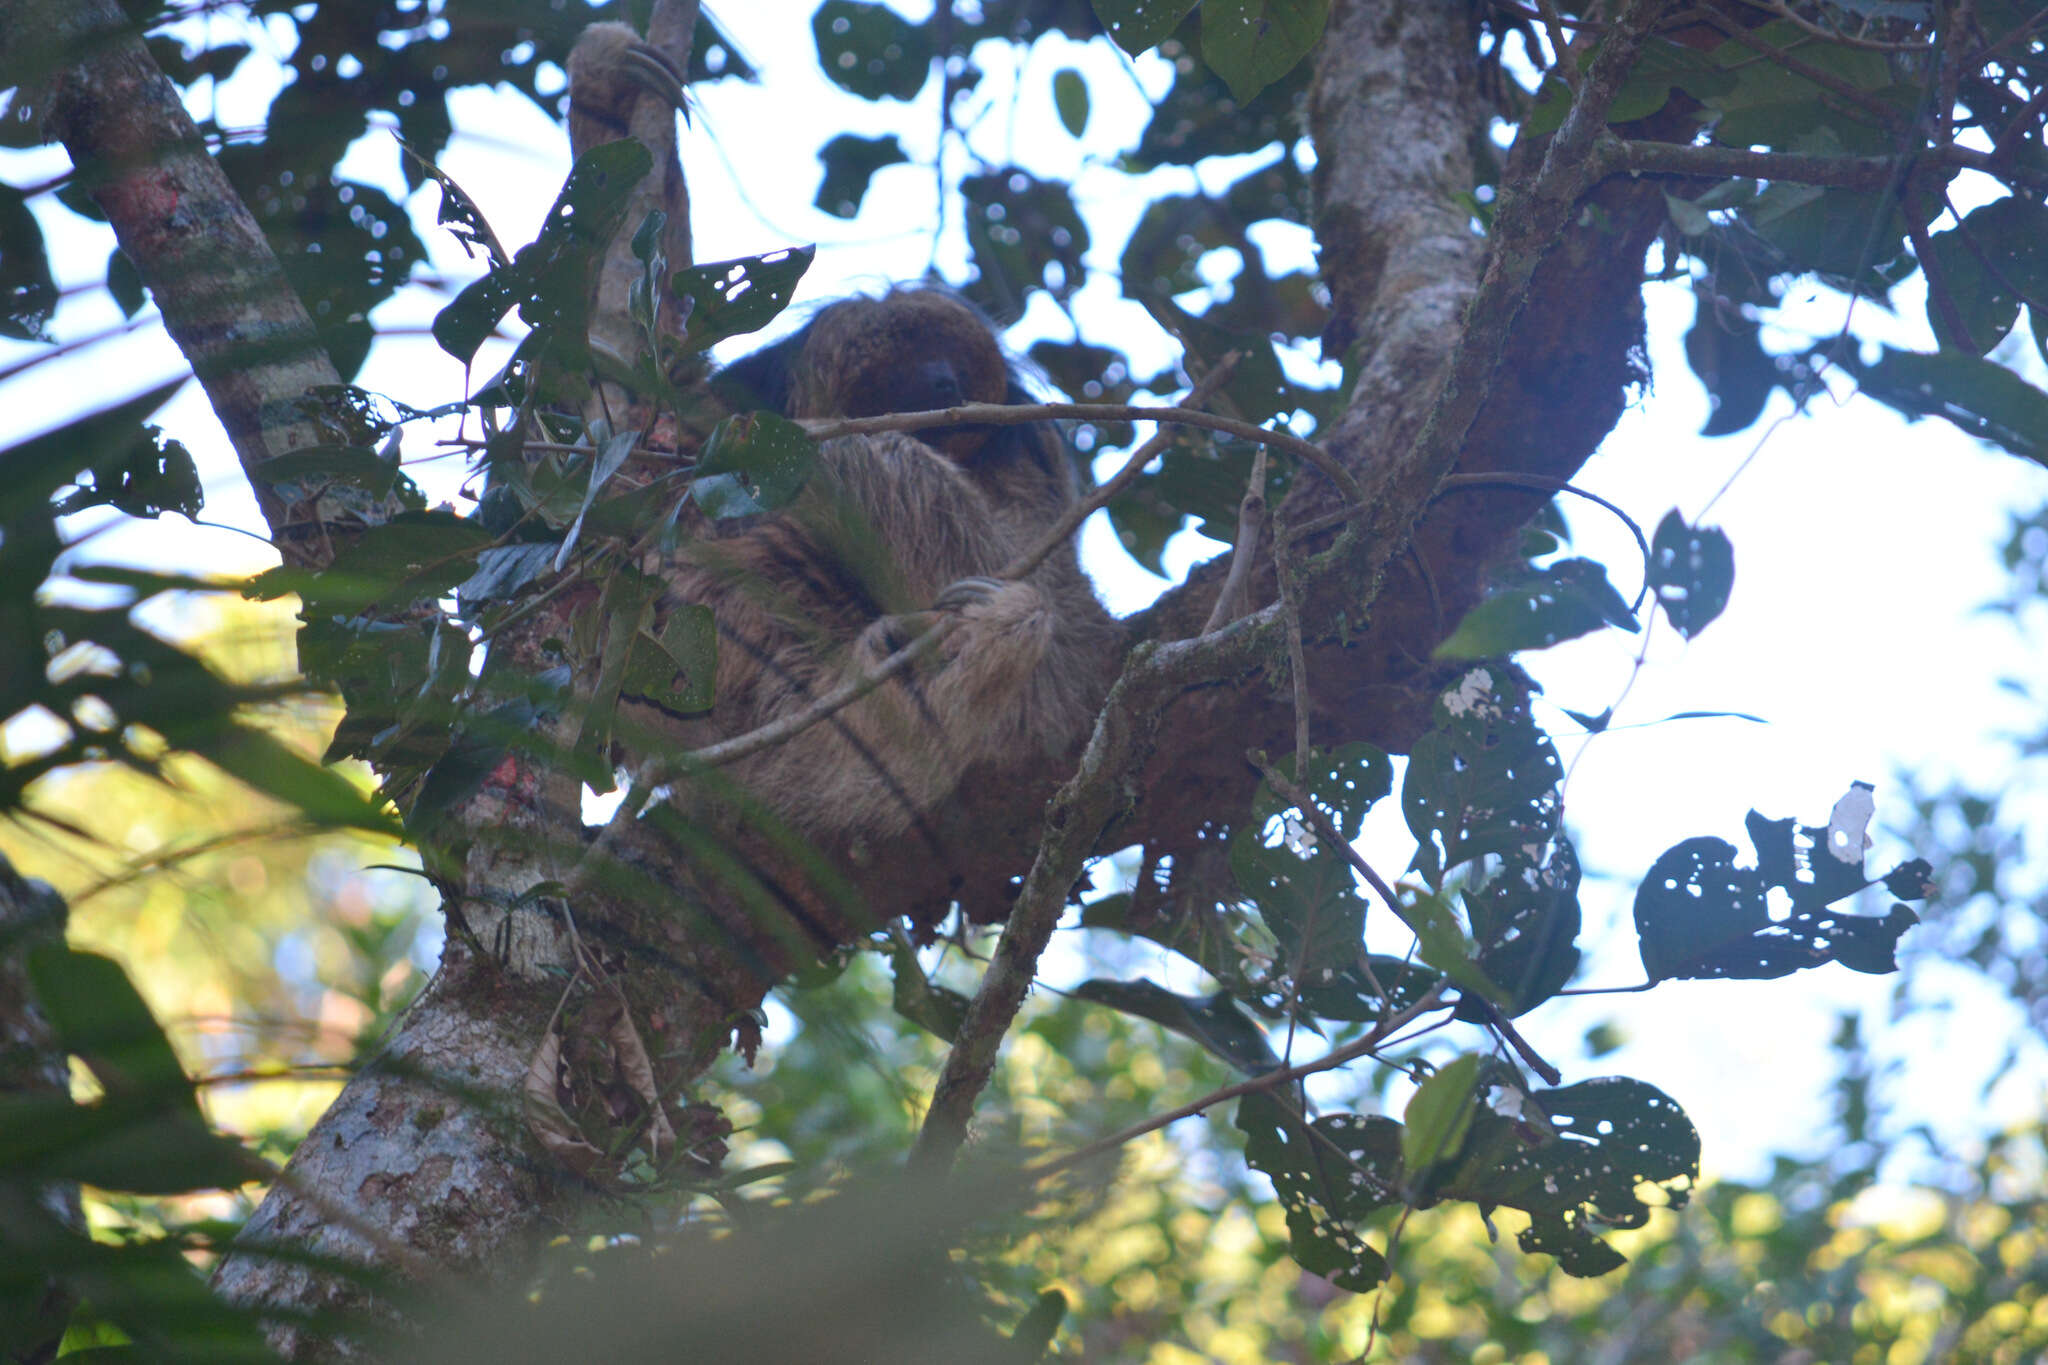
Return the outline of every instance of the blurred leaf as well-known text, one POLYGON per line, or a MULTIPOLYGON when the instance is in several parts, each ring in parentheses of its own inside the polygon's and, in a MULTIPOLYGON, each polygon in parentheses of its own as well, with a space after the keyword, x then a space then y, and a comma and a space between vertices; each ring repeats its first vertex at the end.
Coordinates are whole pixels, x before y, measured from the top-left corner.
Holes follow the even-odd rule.
POLYGON ((44 340, 44 329, 57 308, 58 293, 40 226, 28 207, 24 193, 15 186, 0 184, 0 293, 5 299, 4 311, 0 311, 0 335, 27 342, 44 340))
POLYGON ((1137 57, 1166 39, 1201 0, 1093 0, 1095 13, 1114 42, 1128 54, 1137 57))
POLYGON ((825 143, 818 154, 825 171, 813 203, 816 208, 843 219, 851 219, 857 216, 874 174, 884 167, 909 162, 897 137, 893 135, 871 138, 840 133, 825 143))
POLYGON ((1567 559, 1513 580, 1472 608, 1431 656, 1438 660, 1473 660, 1504 656, 1521 650, 1540 649, 1613 625, 1634 633, 1641 629, 1627 603, 1607 579, 1605 566, 1586 558, 1567 559))
POLYGON ((1958 352, 1916 353, 1886 347, 1878 363, 1866 366, 1851 354, 1838 358, 1857 378, 1863 392, 1912 417, 1931 415, 1944 417, 1963 431, 2042 464, 2048 464, 2048 394, 1993 361, 1958 352))
POLYGON ((1257 1076, 1282 1064, 1257 1022, 1243 1011, 1227 991, 1204 997, 1191 997, 1170 992, 1147 980, 1123 981, 1091 979, 1078 984, 1071 993, 1076 998, 1100 1004, 1146 1019, 1192 1040, 1245 1075, 1257 1076))
POLYGON ((1056 111, 1068 134, 1078 140, 1084 135, 1090 115, 1090 98, 1087 84, 1080 72, 1071 68, 1064 68, 1053 75, 1052 90, 1056 111))
POLYGON ((958 991, 935 983, 926 975, 914 951, 905 942, 893 946, 890 956, 893 975, 892 1005, 897 1013, 948 1044, 955 1041, 970 1004, 969 997, 958 991))
POLYGON ((1732 542, 1716 527, 1689 527, 1674 508, 1660 521, 1652 541, 1649 583, 1668 619, 1684 638, 1691 639, 1722 613, 1731 594, 1734 569, 1732 542))
POLYGON ((888 98, 906 102, 916 97, 928 77, 934 51, 926 27, 908 22, 884 4, 841 0, 825 0, 811 20, 820 65, 827 77, 851 93, 869 100, 888 98))
POLYGON ((1202 7, 1202 58, 1222 77, 1237 100, 1244 103, 1289 72, 1321 39, 1329 15, 1329 0, 1206 0, 1202 7))

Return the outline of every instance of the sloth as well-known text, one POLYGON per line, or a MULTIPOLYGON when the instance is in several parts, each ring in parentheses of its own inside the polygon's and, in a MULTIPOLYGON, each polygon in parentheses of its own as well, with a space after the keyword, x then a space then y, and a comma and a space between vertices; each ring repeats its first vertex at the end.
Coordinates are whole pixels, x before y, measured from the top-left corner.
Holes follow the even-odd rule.
MULTIPOLYGON (((822 443, 808 489, 780 514, 737 526, 692 525, 695 535, 661 562, 664 614, 693 603, 710 607, 720 635, 713 710, 683 717, 637 702, 623 719, 662 749, 700 747, 800 712, 874 667, 945 615, 956 618, 946 638, 918 665, 777 746, 682 784, 674 797, 689 814, 715 824, 738 818, 729 782, 814 842, 849 847, 910 829, 975 771, 1071 750, 1084 735, 1108 687, 1120 629, 1098 602, 1068 543, 1020 582, 993 577, 1042 538, 1079 496, 1075 467, 1054 424, 847 437, 822 443)), ((726 366, 711 382, 716 408, 807 418, 934 410, 969 402, 1030 402, 988 322, 967 303, 938 288, 906 288, 826 305, 795 335, 726 366)), ((684 73, 626 24, 588 27, 569 58, 571 147, 578 153, 626 135, 648 142, 656 163, 649 204, 669 214, 664 241, 672 267, 689 263, 688 201, 673 133, 684 73)), ((595 323, 616 314, 638 264, 614 248, 592 308, 595 323)))
MULTIPOLYGON (((1106 691, 1119 629, 1100 604, 1067 543, 1022 581, 992 577, 1038 542, 1080 495, 1073 464, 1056 426, 1037 424, 839 438, 821 443, 811 484, 788 509, 732 531, 708 531, 665 560, 665 612, 693 602, 711 606, 720 638, 715 707, 706 718, 666 718, 664 741, 697 747, 794 714, 876 666, 946 614, 958 620, 927 660, 782 743, 722 770, 750 796, 814 842, 842 845, 901 833, 944 800, 975 770, 1072 750, 1084 735, 1106 691)), ((829 304, 792 337, 727 366, 714 380, 714 392, 734 411, 768 409, 796 419, 929 410, 970 402, 1030 402, 987 322, 967 304, 941 289, 915 287, 829 304)), ((718 781, 701 781, 678 799, 693 812, 717 802, 718 781)))

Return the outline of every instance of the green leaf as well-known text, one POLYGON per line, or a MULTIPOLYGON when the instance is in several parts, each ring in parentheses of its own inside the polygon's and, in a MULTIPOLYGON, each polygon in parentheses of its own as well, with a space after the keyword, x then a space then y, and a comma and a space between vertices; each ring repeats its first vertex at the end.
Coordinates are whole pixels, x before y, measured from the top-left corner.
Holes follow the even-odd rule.
POLYGON ((1243 104, 1289 72, 1322 38, 1329 14, 1329 0, 1206 0, 1202 7, 1202 59, 1227 83, 1235 100, 1243 104))
POLYGON ((658 636, 642 631, 634 641, 621 691, 625 695, 639 697, 672 712, 687 714, 708 711, 715 703, 715 682, 718 653, 716 621, 710 607, 692 602, 670 610, 658 636))
POLYGON ((933 55, 932 41, 925 27, 908 22, 886 5, 845 0, 827 0, 813 15, 812 28, 820 65, 827 77, 848 91, 869 101, 885 98, 907 101, 916 97, 928 77, 933 55))
POLYGON ((1418 1087, 1405 1109, 1401 1146, 1403 1165, 1411 1181, 1424 1179, 1433 1168, 1457 1159, 1471 1126, 1477 1102, 1476 1093, 1482 1057, 1464 1054, 1435 1072, 1418 1087))
POLYGON ((1124 981, 1092 979, 1075 986, 1073 997, 1104 1005, 1153 1022, 1190 1039, 1249 1077, 1266 1073, 1281 1064, 1259 1024, 1245 1012, 1226 991, 1206 997, 1191 997, 1173 993, 1147 980, 1124 981))
POLYGON ((1507 854, 1520 847, 1546 845, 1558 828, 1562 769, 1550 739, 1534 724, 1525 686, 1499 667, 1475 667, 1438 696, 1433 728, 1413 745, 1402 791, 1403 814, 1419 846, 1412 866, 1437 887, 1448 870, 1487 854, 1507 854))
POLYGON ((1386 1278, 1388 1267, 1383 1255, 1363 1239, 1362 1223, 1380 1210, 1397 1205, 1403 1181, 1401 1124, 1381 1115, 1329 1114, 1309 1122, 1269 1093, 1251 1093, 1240 1102, 1235 1125, 1247 1135, 1245 1157, 1249 1166, 1268 1175, 1286 1214, 1291 1257, 1305 1270, 1352 1292, 1369 1292, 1386 1278))
POLYGON ((1668 619, 1684 638, 1692 639, 1723 612, 1731 593, 1734 568, 1732 542, 1716 527, 1689 527, 1674 508, 1660 522, 1652 541, 1649 583, 1668 619))
POLYGON ((786 506, 795 499, 810 478, 816 462, 816 445, 800 425, 772 413, 756 412, 732 417, 718 424, 707 441, 690 487, 691 494, 710 516, 721 519, 758 515, 786 506))
POLYGON ((1628 605, 1607 578, 1605 566, 1589 559, 1573 558, 1545 567, 1509 584, 1471 609, 1432 655, 1439 660, 1472 660, 1504 656, 1521 650, 1545 648, 1613 624, 1633 633, 1641 629, 1628 605))
POLYGON ((907 163, 909 159, 895 135, 868 138, 839 133, 826 143, 817 153, 825 171, 813 203, 818 209, 843 219, 856 218, 875 172, 887 166, 907 163))
POLYGON ((2042 464, 2048 464, 2048 394, 1996 363, 1976 356, 1950 351, 1928 354, 1885 348, 1878 363, 1866 366, 1851 353, 1839 357, 1839 362, 1855 374, 1864 392, 1910 417, 1933 415, 1943 417, 1967 433, 2042 464))
POLYGON ((370 529, 324 570, 284 567, 269 570, 253 579, 244 592, 256 600, 271 600, 295 591, 303 598, 309 614, 356 615, 376 604, 399 606, 416 600, 438 598, 473 576, 476 558, 494 539, 478 522, 444 511, 399 514, 384 524, 370 529))
POLYGON ((1953 229, 1932 235, 1930 243, 1933 267, 1928 272, 1927 319, 1943 350, 1962 349, 1981 355, 1994 349, 2016 323, 2021 304, 2032 300, 2038 310, 2048 308, 2048 207, 2011 195, 1973 210, 1953 229), (1945 311, 1937 305, 1935 276, 1969 336, 1952 336, 1945 311))
POLYGON ((729 337, 751 333, 768 324, 787 307, 797 285, 815 257, 815 247, 805 246, 689 268, 675 273, 670 288, 680 298, 690 299, 687 348, 699 352, 729 337))
POLYGON ((1078 70, 1064 67, 1053 76, 1052 90, 1056 111, 1064 127, 1072 137, 1078 139, 1083 136, 1090 116, 1090 97, 1086 82, 1078 70))
POLYGON ((1490 1001, 1503 1002, 1506 996, 1486 975, 1478 964, 1476 948, 1444 892, 1424 892, 1402 907, 1402 919, 1416 935, 1419 957, 1468 991, 1490 1001))
POLYGON ((1138 56, 1165 40, 1195 8, 1199 0, 1093 0, 1093 8, 1104 29, 1118 46, 1131 56, 1138 56))
POLYGON ((1462 1164, 1440 1185, 1440 1195, 1520 1209, 1530 1215, 1532 1224, 1517 1237, 1523 1251, 1556 1256, 1562 1269, 1575 1276, 1601 1275, 1625 1263, 1626 1258, 1593 1235, 1596 1227, 1638 1228, 1646 1224, 1651 1209, 1637 1193, 1642 1184, 1662 1187, 1668 1206, 1681 1207, 1698 1181, 1699 1135, 1678 1104, 1656 1088, 1628 1078, 1602 1078, 1559 1089, 1522 1092, 1509 1077, 1496 1073, 1483 1087, 1487 1098, 1475 1108, 1462 1164))

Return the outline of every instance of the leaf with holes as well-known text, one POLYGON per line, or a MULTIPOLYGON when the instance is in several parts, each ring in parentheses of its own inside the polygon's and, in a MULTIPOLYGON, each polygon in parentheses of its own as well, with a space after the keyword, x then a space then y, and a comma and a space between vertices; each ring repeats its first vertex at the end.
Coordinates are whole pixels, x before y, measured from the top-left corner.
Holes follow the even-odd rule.
POLYGON ((1437 698, 1433 728, 1414 745, 1402 790, 1403 813, 1419 846, 1411 867, 1439 886, 1444 873, 1473 858, 1547 844, 1557 830, 1561 806, 1557 786, 1563 772, 1554 748, 1532 719, 1527 688, 1506 670, 1496 667, 1473 667, 1437 698))
POLYGON ((1718 527, 1689 527, 1674 508, 1660 522, 1652 542, 1649 583, 1668 619, 1684 638, 1691 639, 1723 612, 1731 594, 1734 569, 1732 542, 1718 527))
MULTIPOLYGON (((1828 827, 1798 827, 1791 819, 1772 821, 1752 811, 1745 822, 1758 855, 1755 868, 1737 866, 1735 847, 1716 837, 1693 837, 1670 848, 1655 861, 1637 891, 1634 912, 1643 964, 1650 980, 1718 978, 1770 979, 1835 960, 1858 972, 1881 974, 1895 970, 1896 941, 1918 918, 1905 904, 1895 904, 1883 918, 1848 914, 1828 907, 1874 883, 1862 871, 1862 848, 1833 850, 1828 827), (1789 897, 1790 911, 1774 919, 1766 895, 1774 888, 1789 897)), ((1882 878, 1891 894, 1917 900, 1927 894, 1929 872, 1926 862, 1915 859, 1882 878)))
POLYGON ((1291 1256, 1302 1268, 1352 1292, 1369 1292, 1385 1278, 1388 1267, 1382 1254, 1363 1239, 1362 1226, 1374 1213, 1400 1205, 1402 1125, 1385 1116, 1338 1113, 1309 1121, 1269 1094, 1254 1092, 1240 1102, 1235 1125, 1246 1134, 1245 1161, 1270 1178, 1287 1217, 1291 1256))

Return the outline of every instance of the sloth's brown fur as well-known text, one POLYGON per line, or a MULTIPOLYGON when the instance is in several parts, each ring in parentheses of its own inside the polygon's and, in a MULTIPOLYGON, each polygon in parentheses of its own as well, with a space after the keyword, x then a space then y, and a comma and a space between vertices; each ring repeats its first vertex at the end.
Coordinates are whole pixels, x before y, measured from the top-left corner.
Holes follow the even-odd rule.
MULTIPOLYGON (((1076 747, 1103 696, 1118 630, 1094 595, 1068 543, 1022 582, 988 579, 1037 542, 1078 495, 1071 466, 1055 427, 1038 425, 938 432, 931 443, 901 433, 825 441, 811 484, 791 508, 744 529, 699 539, 665 565, 669 605, 710 604, 718 621, 717 703, 709 718, 679 723, 672 739, 694 747, 795 713, 881 662, 944 612, 958 613, 959 623, 929 660, 791 739, 723 771, 806 836, 831 844, 900 833, 979 770, 1076 747)), ((791 416, 866 415, 1022 397, 994 335, 975 310, 940 290, 911 289, 827 306, 797 335, 725 372, 740 387, 735 406, 778 406, 791 416)), ((684 802, 704 810, 716 782, 684 802)))

